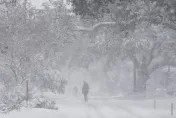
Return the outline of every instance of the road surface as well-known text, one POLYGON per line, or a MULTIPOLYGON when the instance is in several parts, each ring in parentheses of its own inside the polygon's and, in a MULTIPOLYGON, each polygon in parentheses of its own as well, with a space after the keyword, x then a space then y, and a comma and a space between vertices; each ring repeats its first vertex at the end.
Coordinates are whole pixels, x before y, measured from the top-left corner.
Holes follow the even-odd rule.
POLYGON ((58 100, 57 102, 60 112, 67 114, 67 118, 76 118, 167 118, 171 117, 169 109, 165 108, 161 108, 155 109, 154 110, 152 101, 147 101, 149 102, 143 101, 145 102, 139 101, 141 102, 135 101, 124 100, 106 99, 93 99, 89 100, 86 104, 82 99, 69 99, 69 98, 62 101, 63 100, 58 100))

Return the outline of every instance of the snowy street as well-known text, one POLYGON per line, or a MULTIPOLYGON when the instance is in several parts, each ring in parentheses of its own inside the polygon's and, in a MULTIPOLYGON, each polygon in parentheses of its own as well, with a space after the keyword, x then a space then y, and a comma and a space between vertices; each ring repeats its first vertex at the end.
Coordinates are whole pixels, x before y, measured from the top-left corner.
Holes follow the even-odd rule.
MULTIPOLYGON (((83 102, 81 98, 77 99, 73 98, 60 98, 54 97, 53 100, 56 100, 57 104, 57 106, 60 108, 57 110, 35 109, 27 108, 29 109, 23 108, 20 112, 14 111, 9 114, 5 115, 0 114, 0 118, 51 118, 171 118, 175 117, 170 115, 170 109, 169 103, 171 102, 165 102, 161 100, 159 101, 158 99, 158 104, 156 109, 153 108, 153 104, 152 100, 126 100, 106 99, 92 99, 87 103, 83 102)), ((176 114, 176 109, 174 109, 174 114, 176 114)))

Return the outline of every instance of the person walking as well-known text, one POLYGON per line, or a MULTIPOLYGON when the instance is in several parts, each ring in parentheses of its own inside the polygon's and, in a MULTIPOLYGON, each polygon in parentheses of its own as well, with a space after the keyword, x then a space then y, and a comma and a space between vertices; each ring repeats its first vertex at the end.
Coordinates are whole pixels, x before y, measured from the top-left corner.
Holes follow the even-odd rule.
POLYGON ((84 82, 84 83, 82 87, 82 93, 84 96, 84 101, 87 102, 88 100, 89 87, 88 83, 85 81, 84 82))

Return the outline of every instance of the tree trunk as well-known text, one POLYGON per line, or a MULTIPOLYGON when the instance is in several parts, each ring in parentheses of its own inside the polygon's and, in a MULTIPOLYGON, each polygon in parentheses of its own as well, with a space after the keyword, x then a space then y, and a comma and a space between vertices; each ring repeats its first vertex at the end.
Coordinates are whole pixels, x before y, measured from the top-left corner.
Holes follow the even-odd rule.
POLYGON ((137 72, 137 77, 136 86, 136 90, 137 92, 141 92, 141 93, 146 91, 146 84, 149 77, 149 75, 145 72, 147 71, 142 71, 140 68, 137 72))
POLYGON ((168 87, 170 79, 171 79, 170 76, 170 65, 168 65, 167 78, 165 78, 165 84, 164 82, 165 87, 168 87))
POLYGON ((133 92, 136 92, 136 68, 134 63, 133 70, 133 92))

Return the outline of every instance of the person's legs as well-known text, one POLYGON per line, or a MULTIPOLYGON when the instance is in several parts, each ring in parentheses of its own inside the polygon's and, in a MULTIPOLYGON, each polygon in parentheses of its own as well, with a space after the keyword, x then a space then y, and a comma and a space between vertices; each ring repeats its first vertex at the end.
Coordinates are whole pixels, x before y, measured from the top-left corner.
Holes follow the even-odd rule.
POLYGON ((87 103, 88 99, 88 94, 86 94, 85 96, 85 100, 87 103))
POLYGON ((88 101, 88 94, 86 97, 86 101, 88 101))
POLYGON ((87 102, 87 93, 85 96, 85 102, 87 102))
POLYGON ((86 94, 84 94, 84 100, 86 103, 86 94))
POLYGON ((87 94, 85 92, 84 97, 84 101, 87 102, 88 100, 87 94))

